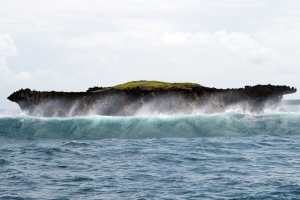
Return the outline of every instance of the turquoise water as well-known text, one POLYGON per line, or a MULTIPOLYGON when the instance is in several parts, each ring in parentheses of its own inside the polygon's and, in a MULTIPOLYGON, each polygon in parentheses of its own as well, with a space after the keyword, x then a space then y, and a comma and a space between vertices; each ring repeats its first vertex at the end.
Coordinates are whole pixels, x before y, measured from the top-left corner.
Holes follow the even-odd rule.
POLYGON ((239 113, 230 112, 221 114, 190 116, 115 117, 92 116, 68 118, 38 118, 19 115, 0 117, 0 199, 6 199, 299 199, 300 193, 300 114, 296 112, 274 113, 262 115, 250 115, 239 113))

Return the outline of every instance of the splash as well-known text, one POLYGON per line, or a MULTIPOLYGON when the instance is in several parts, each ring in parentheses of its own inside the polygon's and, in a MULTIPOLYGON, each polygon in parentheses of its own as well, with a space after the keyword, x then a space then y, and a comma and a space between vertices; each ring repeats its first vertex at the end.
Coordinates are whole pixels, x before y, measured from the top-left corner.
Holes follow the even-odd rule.
POLYGON ((86 102, 78 100, 65 100, 57 99, 45 100, 35 105, 23 110, 26 115, 38 117, 62 117, 85 116, 91 116, 95 115, 106 116, 170 116, 193 115, 197 115, 217 113, 221 113, 231 111, 249 114, 263 114, 275 112, 284 111, 282 104, 276 100, 272 99, 261 102, 255 102, 243 101, 228 103, 223 99, 226 94, 221 94, 202 100, 186 100, 185 96, 173 95, 167 94, 169 95, 160 95, 155 98, 140 98, 130 101, 118 98, 117 95, 106 96, 90 104, 86 102), (125 101, 128 103, 121 103, 125 101))
POLYGON ((190 138, 197 137, 230 136, 248 136, 260 134, 277 135, 296 134, 300 134, 300 113, 278 113, 259 115, 251 115, 235 112, 229 112, 218 114, 195 115, 189 116, 169 116, 135 117, 119 117, 97 116, 74 117, 68 118, 49 118, 22 116, 12 117, 4 117, 0 118, 0 136, 25 139, 32 138, 70 139, 74 140, 85 139, 99 139, 116 138, 131 139, 171 137, 185 137, 190 138))
MULTIPOLYGON (((244 113, 250 113, 263 114, 266 109, 272 111, 280 109, 282 96, 286 94, 295 93, 297 89, 286 86, 263 85, 249 86, 245 86, 245 88, 229 89, 220 89, 204 87, 199 85, 187 88, 179 88, 171 85, 166 88, 156 87, 142 87, 138 86, 122 88, 118 88, 112 87, 99 90, 83 92, 46 92, 32 91, 29 89, 22 89, 10 95, 8 99, 19 104, 20 108, 25 111, 29 116, 54 117, 86 116, 91 115, 114 116, 136 116, 145 115, 149 116, 158 115, 192 115, 206 113, 208 114, 225 112, 228 108, 232 109, 236 107, 243 110, 244 113)), ((143 85, 145 81, 138 83, 143 85)))

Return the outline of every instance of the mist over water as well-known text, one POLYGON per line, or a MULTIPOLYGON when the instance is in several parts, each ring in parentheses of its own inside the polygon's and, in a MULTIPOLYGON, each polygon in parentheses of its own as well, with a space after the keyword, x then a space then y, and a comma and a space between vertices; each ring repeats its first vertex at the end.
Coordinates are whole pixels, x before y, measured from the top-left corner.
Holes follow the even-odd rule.
POLYGON ((102 100, 96 99, 89 100, 84 98, 79 100, 75 99, 57 99, 43 100, 42 102, 29 104, 21 101, 19 103, 25 115, 37 117, 65 117, 88 116, 100 115, 101 116, 150 116, 172 116, 195 115, 199 115, 215 113, 234 112, 249 114, 264 114, 284 111, 283 105, 275 98, 271 98, 264 101, 256 100, 245 100, 237 102, 233 99, 228 101, 228 94, 224 92, 207 98, 199 99, 197 95, 193 96, 178 95, 172 94, 159 94, 154 97, 150 95, 143 96, 139 98, 130 99, 130 101, 127 96, 118 96, 114 94, 107 96, 103 96, 102 100))
POLYGON ((142 138, 177 137, 189 138, 219 136, 248 136, 260 134, 275 135, 287 135, 300 134, 300 119, 299 106, 285 106, 286 112, 280 112, 270 111, 265 114, 255 115, 245 113, 235 108, 229 108, 225 113, 209 114, 181 115, 177 114, 171 116, 160 113, 153 113, 145 107, 136 113, 136 116, 126 117, 117 117, 93 115, 61 118, 57 117, 46 118, 44 117, 34 117, 28 116, 24 113, 16 111, 2 111, 0 116, 0 135, 7 137, 20 138, 41 138, 64 139, 99 139, 114 138, 133 139, 142 138))

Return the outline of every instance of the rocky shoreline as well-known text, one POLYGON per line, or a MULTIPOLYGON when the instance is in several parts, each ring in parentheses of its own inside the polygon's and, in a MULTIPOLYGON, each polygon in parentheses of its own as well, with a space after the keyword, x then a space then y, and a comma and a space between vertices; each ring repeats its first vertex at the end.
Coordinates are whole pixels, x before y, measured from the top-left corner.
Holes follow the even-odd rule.
POLYGON ((117 89, 113 87, 98 87, 90 88, 85 92, 58 92, 54 91, 50 92, 36 91, 28 89, 22 89, 11 94, 8 98, 11 102, 16 102, 27 115, 43 117, 66 117, 92 115, 119 116, 132 116, 138 113, 154 114, 173 115, 180 114, 187 115, 200 113, 205 114, 223 112, 229 108, 236 108, 241 109, 245 112, 258 114, 264 112, 265 109, 278 110, 282 110, 281 100, 284 95, 294 93, 298 90, 295 87, 267 85, 245 86, 244 88, 232 89, 221 89, 205 87, 197 85, 186 88, 178 88, 174 87, 164 88, 146 88, 140 87, 117 89))

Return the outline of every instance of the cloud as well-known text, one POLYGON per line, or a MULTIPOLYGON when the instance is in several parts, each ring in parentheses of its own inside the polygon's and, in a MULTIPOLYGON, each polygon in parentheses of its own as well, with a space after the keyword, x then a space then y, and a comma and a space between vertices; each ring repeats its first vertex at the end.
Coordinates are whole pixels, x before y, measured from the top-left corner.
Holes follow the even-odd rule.
POLYGON ((63 74, 59 68, 53 69, 55 68, 51 68, 43 69, 37 68, 30 70, 15 70, 9 67, 7 63, 7 58, 11 56, 16 56, 18 53, 17 48, 14 43, 12 38, 7 34, 0 34, 0 72, 1 70, 0 77, 0 87, 2 90, 7 87, 17 86, 21 87, 28 86, 28 87, 32 86, 36 87, 46 85, 49 83, 51 83, 53 87, 56 84, 62 84, 74 79, 71 77, 67 77, 63 74))
POLYGON ((17 55, 17 47, 15 46, 13 41, 11 37, 7 34, 0 34, 0 72, 1 70, 0 77, 0 88, 6 85, 14 82, 17 80, 23 80, 29 78, 30 78, 30 73, 26 72, 19 72, 17 73, 10 69, 8 66, 6 61, 7 57, 17 55))
POLYGON ((271 60, 275 58, 275 50, 269 47, 264 47, 263 45, 259 44, 259 42, 249 36, 249 35, 242 32, 233 32, 228 34, 226 31, 219 31, 214 34, 214 35, 219 38, 223 46, 230 51, 234 52, 237 56, 243 59, 247 62, 249 62, 255 64, 260 64, 268 60, 271 60))
POLYGON ((0 77, 0 84, 12 87, 34 87, 32 89, 80 91, 94 85, 103 86, 108 86, 131 80, 142 79, 155 79, 164 81, 189 81, 215 87, 235 87, 259 83, 288 84, 297 87, 297 76, 300 72, 298 64, 300 58, 299 15, 300 3, 293 1, 284 2, 267 0, 262 2, 257 0, 242 2, 238 0, 214 0, 210 1, 200 0, 175 1, 113 0, 109 1, 79 0, 70 1, 48 0, 43 1, 35 0, 24 1, 16 0, 11 0, 0 6, 0 31, 7 34, 0 34, 0 69, 2 73, 0 77))
POLYGON ((22 71, 16 72, 8 67, 7 63, 6 61, 7 57, 17 55, 17 47, 15 46, 13 41, 11 37, 7 34, 4 34, 0 35, 0 72, 1 70, 0 77, 0 88, 18 82, 28 81, 33 79, 33 77, 31 73, 27 71, 22 71))
POLYGON ((31 81, 34 79, 33 75, 28 71, 22 71, 16 72, 12 70, 8 67, 6 61, 5 62, 4 58, 0 58, 0 72, 1 70, 0 79, 0 88, 11 85, 16 83, 20 83, 24 82, 31 81))
POLYGON ((5 57, 15 55, 17 54, 17 47, 15 46, 13 41, 11 37, 7 34, 0 34, 0 55, 1 57, 5 57))
POLYGON ((58 79, 61 83, 65 81, 70 80, 68 78, 64 79, 65 78, 63 74, 59 72, 56 72, 52 69, 44 69, 46 70, 37 69, 31 72, 32 71, 15 71, 9 68, 7 64, 3 58, 0 58, 0 72, 1 70, 0 79, 0 88, 8 87, 14 85, 19 85, 19 87, 29 86, 33 86, 33 87, 45 85, 49 83, 49 79, 53 81, 58 79))
POLYGON ((74 37, 70 39, 60 39, 55 43, 63 47, 74 48, 79 50, 104 49, 143 49, 148 48, 150 52, 152 48, 158 51, 170 48, 179 50, 185 48, 189 48, 186 53, 182 52, 182 55, 189 53, 201 52, 207 56, 212 57, 214 56, 209 54, 216 54, 226 56, 228 55, 234 57, 247 63, 256 64, 261 64, 268 61, 275 60, 277 56, 274 49, 270 47, 265 47, 249 35, 243 32, 233 32, 229 33, 225 30, 217 31, 213 33, 206 32, 176 31, 170 32, 172 31, 167 32, 155 30, 146 30, 140 31, 132 30, 134 31, 104 32, 95 32, 91 34, 78 37, 74 37))

